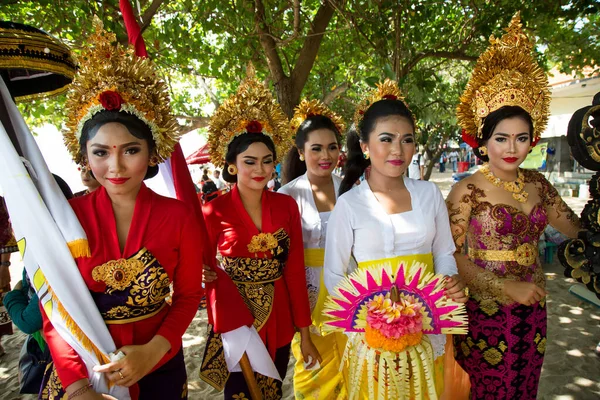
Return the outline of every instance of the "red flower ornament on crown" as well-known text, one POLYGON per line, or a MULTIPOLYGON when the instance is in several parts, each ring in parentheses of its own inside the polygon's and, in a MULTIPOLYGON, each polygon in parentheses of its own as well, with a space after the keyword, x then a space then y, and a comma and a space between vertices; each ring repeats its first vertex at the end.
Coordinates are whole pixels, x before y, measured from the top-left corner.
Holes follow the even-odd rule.
POLYGON ((476 139, 467 133, 465 129, 464 130, 463 128, 461 133, 463 142, 467 143, 467 144, 473 148, 475 148, 479 147, 479 145, 476 139))
POLYGON ((246 131, 249 133, 262 133, 263 127, 261 123, 259 121, 253 120, 254 121, 250 121, 246 126, 246 131))
POLYGON ((120 110, 122 104, 125 102, 119 93, 114 91, 109 90, 103 92, 99 95, 98 99, 101 105, 107 110, 111 111, 116 110, 120 110))

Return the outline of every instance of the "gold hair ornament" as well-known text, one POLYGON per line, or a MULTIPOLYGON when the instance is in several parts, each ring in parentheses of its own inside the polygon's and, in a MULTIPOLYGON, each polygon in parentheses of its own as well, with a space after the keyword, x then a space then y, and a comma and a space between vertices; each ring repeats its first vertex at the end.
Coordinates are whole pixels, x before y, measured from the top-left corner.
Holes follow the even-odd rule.
POLYGON ((87 39, 92 45, 85 50, 80 58, 79 70, 72 83, 66 102, 67 117, 66 128, 63 133, 65 143, 75 162, 79 164, 83 162, 79 142, 84 124, 96 114, 104 110, 110 110, 126 112, 137 117, 149 127, 156 146, 155 153, 161 163, 170 156, 180 135, 177 123, 171 111, 167 85, 156 73, 155 65, 150 59, 137 56, 133 47, 124 48, 117 43, 115 34, 106 32, 101 21, 95 15, 93 23, 96 32, 87 39))
POLYGON ((340 116, 327 107, 325 104, 320 101, 315 99, 311 100, 303 99, 296 108, 293 116, 290 122, 290 128, 292 140, 295 140, 296 132, 304 121, 311 116, 320 115, 324 116, 330 119, 338 131, 336 135, 339 144, 341 144, 343 139, 343 135, 345 131, 345 124, 341 116, 340 116))
POLYGON ((523 32, 519 12, 512 19, 505 33, 501 38, 497 39, 492 35, 489 40, 491 45, 479 58, 457 108, 458 121, 463 129, 463 139, 476 148, 476 138, 482 139, 483 120, 491 113, 505 106, 519 106, 529 114, 533 122, 532 144, 535 145, 546 127, 549 113, 550 94, 547 77, 532 55, 533 44, 523 32))
MULTIPOLYGON (((367 109, 375 102, 386 99, 393 100, 399 100, 403 102, 409 110, 410 110, 396 82, 386 78, 385 81, 376 84, 376 89, 372 90, 359 104, 354 114, 353 120, 357 133, 359 129, 359 125, 362 120, 367 109)), ((413 123, 416 122, 413 115, 413 123)))
POLYGON ((247 77, 240 85, 236 94, 225 100, 212 116, 209 125, 209 153, 211 157, 211 163, 218 167, 224 166, 228 146, 234 138, 244 133, 261 134, 269 136, 274 142, 277 154, 282 157, 292 145, 290 138, 288 120, 281 108, 275 101, 270 92, 262 83, 257 80, 253 66, 249 64, 247 73, 247 77))

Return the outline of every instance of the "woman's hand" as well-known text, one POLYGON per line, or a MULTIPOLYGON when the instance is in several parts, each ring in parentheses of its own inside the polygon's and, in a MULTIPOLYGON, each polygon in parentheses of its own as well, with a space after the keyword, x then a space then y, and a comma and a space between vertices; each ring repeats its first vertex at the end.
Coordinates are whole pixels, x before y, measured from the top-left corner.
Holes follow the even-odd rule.
POLYGON ((306 363, 310 360, 310 364, 306 365, 304 369, 309 369, 313 367, 317 361, 322 364, 322 358, 316 347, 311 340, 309 331, 309 327, 300 328, 301 340, 301 350, 304 362, 306 363))
POLYGON ((209 266, 205 265, 203 265, 203 275, 202 279, 203 283, 210 283, 214 282, 217 278, 217 273, 210 268, 209 266))
POLYGON ((522 282, 509 280, 505 280, 504 285, 504 291, 506 295, 516 302, 525 305, 530 306, 540 301, 547 295, 546 291, 533 283, 527 282, 522 282))
POLYGON ((446 296, 457 302, 462 303, 466 303, 468 299, 468 296, 465 291, 465 284, 462 279, 458 274, 454 275, 446 278, 445 292, 446 296))
POLYGON ((112 382, 120 386, 130 387, 136 383, 150 372, 155 366, 170 349, 170 344, 165 337, 158 335, 145 345, 135 345, 125 346, 119 349, 126 356, 117 361, 94 367, 94 371, 99 372, 106 373, 106 377, 112 382))

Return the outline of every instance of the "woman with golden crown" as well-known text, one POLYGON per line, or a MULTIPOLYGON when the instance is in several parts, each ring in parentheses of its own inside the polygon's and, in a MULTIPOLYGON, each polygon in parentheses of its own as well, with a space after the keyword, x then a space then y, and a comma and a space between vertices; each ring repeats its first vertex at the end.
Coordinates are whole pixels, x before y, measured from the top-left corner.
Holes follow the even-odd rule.
POLYGON ((286 156, 283 172, 287 184, 280 188, 279 192, 292 196, 297 203, 301 216, 304 247, 304 260, 306 276, 306 285, 312 314, 311 337, 323 359, 317 370, 308 370, 303 365, 299 334, 295 335, 292 348, 296 361, 294 373, 294 390, 296 398, 323 399, 347 399, 347 377, 346 371, 339 372, 339 367, 346 342, 346 337, 342 332, 325 335, 321 332, 323 321, 323 308, 327 293, 323 280, 324 251, 326 239, 327 223, 335 204, 342 179, 333 173, 337 165, 345 127, 341 118, 318 100, 304 100, 297 106, 290 124, 290 131, 294 144, 286 156))
MULTIPOLYGON (((96 32, 90 38, 91 46, 84 51, 79 71, 74 80, 67 101, 68 120, 64 136, 67 147, 76 162, 90 171, 102 187, 87 195, 73 199, 70 203, 88 238, 90 254, 76 259, 76 263, 118 350, 113 361, 94 368, 114 385, 128 387, 131 399, 164 399, 187 398, 187 378, 182 349, 182 336, 195 315, 201 296, 201 274, 202 256, 199 227, 191 211, 180 201, 159 196, 146 187, 143 180, 157 174, 157 164, 169 157, 178 138, 176 122, 171 113, 166 84, 158 77, 150 60, 136 56, 132 48, 124 49, 114 44, 115 36, 104 31, 99 20, 95 19, 96 32)), ((44 398, 97 399, 109 397, 95 392, 89 381, 88 371, 77 351, 64 340, 44 312, 44 332, 55 363, 44 390, 44 398)))
POLYGON ((289 196, 265 190, 274 169, 278 155, 284 154, 290 144, 290 133, 287 119, 267 88, 255 78, 250 66, 249 75, 241 84, 236 94, 224 102, 217 110, 211 119, 209 127, 209 146, 212 164, 223 168, 223 178, 234 185, 231 191, 207 204, 204 210, 211 249, 217 249, 220 260, 216 280, 206 284, 209 316, 209 321, 212 326, 201 367, 201 377, 217 389, 224 390, 225 399, 249 398, 253 385, 248 384, 240 371, 244 360, 248 359, 254 372, 252 382, 257 384, 264 399, 280 399, 290 354, 290 344, 296 331, 300 332, 301 357, 309 369, 323 360, 311 340, 309 329, 311 320, 304 266, 301 219, 296 202, 289 196))
POLYGON ((463 139, 474 148, 475 154, 486 163, 478 172, 454 186, 447 199, 452 232, 457 250, 455 254, 460 274, 471 291, 467 306, 469 318, 469 331, 467 335, 455 336, 456 360, 470 376, 472 399, 535 399, 546 345, 546 301, 545 280, 538 254, 538 240, 548 223, 569 237, 576 237, 580 227, 577 217, 563 201, 556 190, 539 172, 520 169, 520 165, 538 141, 547 124, 550 98, 547 78, 532 56, 533 44, 523 32, 520 17, 517 13, 501 38, 490 37, 490 46, 479 58, 457 110, 459 122, 463 129, 463 139))
MULTIPOLYGON (((396 83, 386 79, 358 105, 354 119, 356 131, 351 130, 347 137, 348 158, 336 205, 329 219, 325 247, 324 282, 330 294, 348 292, 347 284, 342 283, 350 273, 362 271, 383 271, 388 264, 396 274, 400 266, 423 265, 422 277, 439 274, 448 276, 440 285, 441 293, 456 301, 466 301, 462 283, 457 274, 456 263, 453 255, 455 248, 451 238, 447 212, 441 192, 435 184, 403 177, 415 151, 415 119, 404 100, 396 83), (369 177, 358 186, 352 187, 369 165, 371 169, 369 177), (355 260, 359 266, 354 265, 350 260, 355 260)), ((410 375, 415 378, 411 385, 405 368, 378 369, 382 374, 373 373, 388 355, 396 353, 367 340, 368 336, 352 335, 345 350, 348 355, 344 368, 349 368, 348 390, 351 398, 391 399, 396 398, 437 398, 443 390, 443 362, 445 334, 424 335, 423 358, 429 367, 420 369, 421 361, 414 360, 410 375), (376 353, 365 361, 367 365, 363 370, 354 368, 363 358, 364 342, 376 353)))

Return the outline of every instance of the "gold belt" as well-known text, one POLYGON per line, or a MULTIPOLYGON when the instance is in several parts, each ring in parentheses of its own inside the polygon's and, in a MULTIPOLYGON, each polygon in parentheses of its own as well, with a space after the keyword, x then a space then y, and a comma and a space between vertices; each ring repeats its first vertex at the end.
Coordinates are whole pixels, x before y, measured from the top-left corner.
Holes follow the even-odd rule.
POLYGON ((537 256, 537 249, 532 243, 523 243, 514 250, 496 250, 474 249, 468 248, 468 256, 473 259, 478 259, 486 261, 499 262, 516 262, 522 266, 529 266, 535 263, 537 256))

